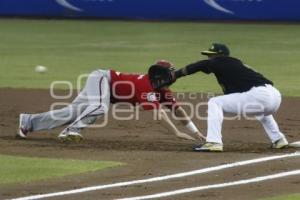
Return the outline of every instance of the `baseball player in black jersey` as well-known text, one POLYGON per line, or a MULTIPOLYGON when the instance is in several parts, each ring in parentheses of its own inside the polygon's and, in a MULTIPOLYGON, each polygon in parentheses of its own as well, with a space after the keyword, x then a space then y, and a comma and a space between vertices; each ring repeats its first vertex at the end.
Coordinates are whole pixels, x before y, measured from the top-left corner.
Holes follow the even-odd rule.
POLYGON ((188 65, 185 67, 167 75, 162 73, 151 79, 156 88, 172 84, 177 79, 183 76, 193 74, 200 71, 208 74, 213 73, 223 90, 224 95, 211 98, 208 102, 207 135, 206 142, 202 145, 194 146, 194 151, 223 151, 223 147, 221 129, 224 116, 224 113, 228 113, 255 116, 260 121, 272 143, 272 148, 282 148, 288 146, 288 142, 278 126, 272 115, 278 110, 281 102, 281 93, 273 86, 273 82, 264 77, 263 75, 255 71, 238 59, 230 56, 230 52, 227 46, 223 44, 214 43, 209 50, 200 52, 204 55, 208 56, 208 59, 199 61, 188 65))

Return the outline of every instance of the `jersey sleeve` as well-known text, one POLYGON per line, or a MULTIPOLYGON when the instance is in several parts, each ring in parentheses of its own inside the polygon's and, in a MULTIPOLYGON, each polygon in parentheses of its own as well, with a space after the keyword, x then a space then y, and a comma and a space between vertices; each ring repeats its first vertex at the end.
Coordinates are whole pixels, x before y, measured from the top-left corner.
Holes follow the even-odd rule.
POLYGON ((161 105, 166 106, 168 109, 173 110, 173 109, 175 110, 180 106, 177 103, 176 99, 175 99, 174 95, 171 90, 170 90, 165 89, 160 91, 160 101, 161 105))
POLYGON ((207 74, 211 73, 212 71, 213 65, 213 61, 211 60, 200 60, 202 61, 198 61, 198 62, 187 65, 186 68, 187 75, 195 73, 199 71, 201 71, 207 74))

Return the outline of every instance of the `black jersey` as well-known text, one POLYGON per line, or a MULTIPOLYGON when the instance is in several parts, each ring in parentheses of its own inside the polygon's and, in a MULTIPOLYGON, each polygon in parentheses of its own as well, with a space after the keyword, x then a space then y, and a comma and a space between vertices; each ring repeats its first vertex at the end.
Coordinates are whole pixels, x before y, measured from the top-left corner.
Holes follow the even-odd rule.
POLYGON ((187 74, 192 74, 196 72, 201 71, 208 74, 210 73, 214 73, 225 94, 240 92, 244 92, 249 90, 255 86, 262 86, 266 84, 274 85, 271 81, 266 78, 261 74, 253 70, 244 64, 238 59, 231 57, 223 56, 219 56, 211 59, 203 60, 189 65, 185 68, 187 74))

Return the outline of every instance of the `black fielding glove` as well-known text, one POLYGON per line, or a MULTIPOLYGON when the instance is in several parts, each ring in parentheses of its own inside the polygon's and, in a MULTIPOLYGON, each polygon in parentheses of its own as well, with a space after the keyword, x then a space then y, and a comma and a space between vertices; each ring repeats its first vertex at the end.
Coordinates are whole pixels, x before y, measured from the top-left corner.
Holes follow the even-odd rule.
POLYGON ((160 89, 165 86, 168 86, 175 82, 176 80, 172 74, 172 71, 168 68, 163 66, 157 65, 152 65, 149 69, 148 74, 153 88, 156 90, 160 89))
POLYGON ((183 72, 187 70, 184 68, 180 69, 179 69, 174 72, 173 77, 175 83, 175 80, 186 75, 186 74, 183 72))

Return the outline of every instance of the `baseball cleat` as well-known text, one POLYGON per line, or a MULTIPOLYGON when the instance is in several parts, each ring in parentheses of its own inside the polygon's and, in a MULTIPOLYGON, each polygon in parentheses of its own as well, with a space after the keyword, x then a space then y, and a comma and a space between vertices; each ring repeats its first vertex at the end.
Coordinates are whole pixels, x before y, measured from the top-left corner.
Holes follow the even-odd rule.
POLYGON ((63 132, 59 134, 58 139, 63 142, 81 142, 79 141, 83 140, 83 138, 81 134, 77 132, 69 131, 65 131, 67 132, 63 132))
POLYGON ((194 147, 193 148, 194 151, 203 152, 222 152, 223 150, 223 144, 218 143, 206 142, 206 143, 202 145, 198 145, 194 147))
POLYGON ((24 124, 24 114, 20 114, 19 117, 19 129, 16 135, 16 138, 19 139, 25 139, 27 138, 27 134, 29 131, 25 128, 23 124, 24 124))
POLYGON ((275 149, 281 149, 287 147, 288 147, 289 144, 286 138, 284 137, 276 141, 272 144, 272 148, 275 149))

